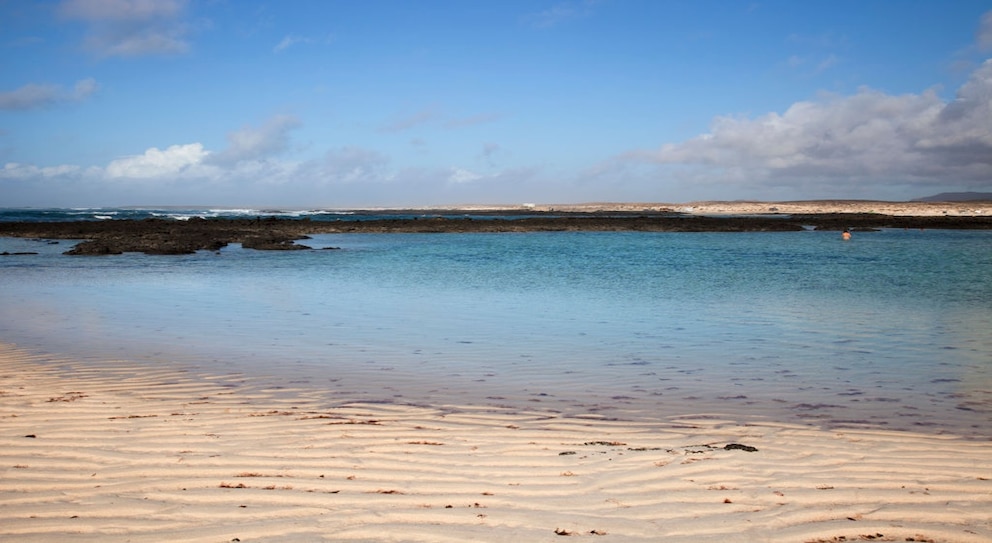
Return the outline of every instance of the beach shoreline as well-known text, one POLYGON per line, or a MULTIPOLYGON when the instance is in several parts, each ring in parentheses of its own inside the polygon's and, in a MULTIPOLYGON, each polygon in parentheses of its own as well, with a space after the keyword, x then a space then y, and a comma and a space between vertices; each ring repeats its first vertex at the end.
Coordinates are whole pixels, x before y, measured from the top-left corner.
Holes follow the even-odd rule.
POLYGON ((948 436, 868 429, 828 429, 769 421, 742 422, 710 413, 638 422, 566 416, 537 409, 350 402, 318 387, 278 388, 256 377, 204 373, 167 365, 157 368, 121 361, 87 364, 1 345, 0 415, 4 420, 0 468, 0 538, 37 542, 71 538, 75 541, 505 541, 558 541, 563 535, 609 541, 724 541, 737 538, 752 541, 986 541, 992 538, 992 474, 988 473, 992 443, 948 436))

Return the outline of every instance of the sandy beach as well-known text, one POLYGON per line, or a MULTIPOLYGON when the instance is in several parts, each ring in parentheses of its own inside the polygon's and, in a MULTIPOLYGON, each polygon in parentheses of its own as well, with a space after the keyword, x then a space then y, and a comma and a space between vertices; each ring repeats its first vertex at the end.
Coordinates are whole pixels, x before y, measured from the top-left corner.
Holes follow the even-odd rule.
POLYGON ((583 417, 566 418, 549 412, 439 405, 354 404, 314 387, 274 388, 243 376, 198 374, 177 368, 150 369, 122 360, 96 365, 29 353, 7 345, 0 346, 0 539, 14 541, 559 541, 564 537, 601 541, 927 541, 978 542, 992 540, 992 442, 870 429, 834 430, 764 421, 741 424, 715 413, 693 413, 648 424, 583 417))
POLYGON ((992 201, 930 202, 907 201, 903 202, 866 200, 810 200, 805 201, 698 201, 678 203, 598 203, 555 205, 537 205, 532 208, 539 211, 552 210, 582 212, 617 211, 633 212, 671 210, 683 213, 699 215, 745 215, 800 214, 867 213, 896 216, 930 217, 945 216, 992 216, 992 201))

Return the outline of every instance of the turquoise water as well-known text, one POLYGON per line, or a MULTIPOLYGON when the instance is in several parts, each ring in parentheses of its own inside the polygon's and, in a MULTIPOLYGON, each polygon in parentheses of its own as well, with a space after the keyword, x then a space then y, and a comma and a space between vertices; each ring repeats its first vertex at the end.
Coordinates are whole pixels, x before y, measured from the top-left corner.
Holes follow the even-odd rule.
POLYGON ((836 427, 861 426, 992 436, 992 232, 884 230, 842 242, 836 232, 750 233, 693 233, 363 234, 321 235, 305 242, 315 251, 257 252, 236 247, 184 256, 67 257, 60 254, 72 244, 0 238, 0 252, 37 251, 41 254, 0 257, 0 341, 91 360, 109 357, 255 375, 325 393, 329 403, 359 400, 544 409, 575 415, 628 419, 654 419, 705 414, 737 420, 768 419, 836 427))

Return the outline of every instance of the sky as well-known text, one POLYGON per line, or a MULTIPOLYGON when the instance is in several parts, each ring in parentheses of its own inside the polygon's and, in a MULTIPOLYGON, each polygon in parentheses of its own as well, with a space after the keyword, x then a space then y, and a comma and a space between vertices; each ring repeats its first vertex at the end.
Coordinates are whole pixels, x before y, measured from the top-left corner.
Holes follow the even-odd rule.
POLYGON ((781 1, 691 0, 0 0, 0 207, 202 206, 336 208, 595 202, 689 202, 698 200, 909 199, 945 192, 992 191, 992 3, 988 0, 785 0, 781 1))

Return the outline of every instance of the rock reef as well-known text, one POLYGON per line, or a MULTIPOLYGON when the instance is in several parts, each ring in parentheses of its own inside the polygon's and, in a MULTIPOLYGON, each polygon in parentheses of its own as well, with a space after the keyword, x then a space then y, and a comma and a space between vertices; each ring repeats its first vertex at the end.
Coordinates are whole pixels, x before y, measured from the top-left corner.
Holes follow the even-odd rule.
POLYGON ((297 242, 311 234, 332 233, 444 233, 586 231, 701 232, 773 232, 796 231, 812 228, 823 230, 897 228, 928 229, 992 229, 992 216, 898 216, 870 213, 767 214, 752 216, 706 216, 669 212, 594 212, 557 214, 544 217, 524 216, 477 219, 467 218, 442 218, 318 221, 276 218, 236 219, 199 219, 179 220, 161 219, 58 222, 20 222, 0 223, 0 236, 84 240, 65 253, 71 255, 108 255, 135 252, 163 255, 190 254, 201 250, 216 251, 234 242, 255 250, 297 250, 310 248, 297 242))

